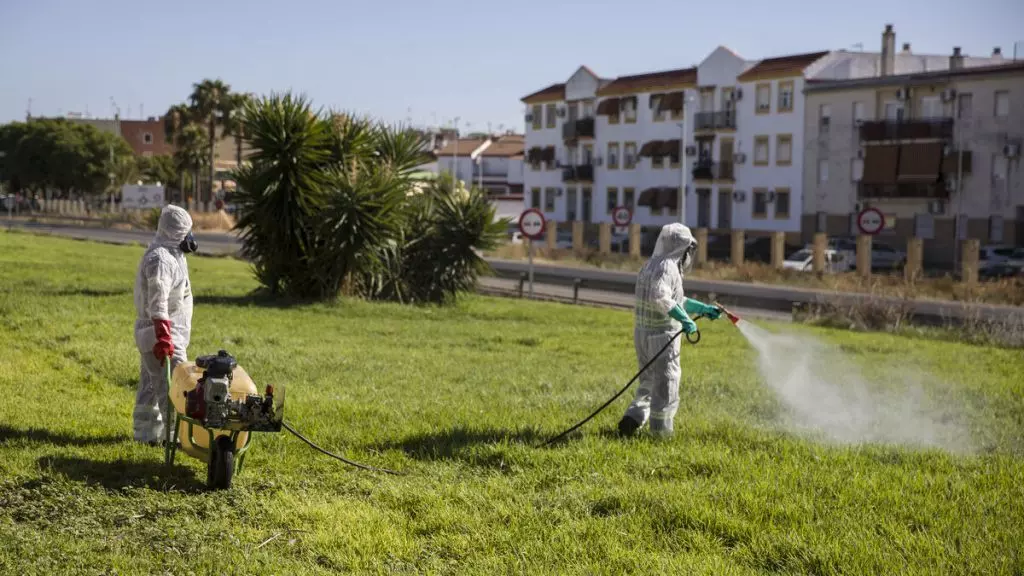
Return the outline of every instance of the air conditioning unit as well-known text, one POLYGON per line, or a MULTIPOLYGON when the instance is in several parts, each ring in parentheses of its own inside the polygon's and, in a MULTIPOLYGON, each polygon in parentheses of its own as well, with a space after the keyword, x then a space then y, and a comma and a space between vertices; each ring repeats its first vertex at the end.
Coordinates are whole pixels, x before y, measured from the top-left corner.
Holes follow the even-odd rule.
POLYGON ((857 150, 857 158, 860 159, 864 159, 866 154, 865 155, 865 151, 862 147, 857 150))
POLYGON ((956 97, 957 93, 955 89, 949 88, 951 89, 946 89, 941 92, 941 100, 944 102, 949 102, 953 101, 956 97))
POLYGON ((1020 143, 1008 143, 1003 146, 1003 155, 1008 158, 1017 158, 1020 154, 1020 143))
POLYGON ((734 201, 738 203, 744 202, 746 198, 746 194, 745 191, 739 190, 735 190, 732 196, 734 201))
POLYGON ((697 152, 696 146, 690 145, 685 147, 685 155, 689 157, 694 156, 698 153, 697 152))
POLYGON ((742 87, 736 87, 733 93, 733 99, 737 101, 742 99, 743 93, 742 87))
POLYGON ((532 123, 533 121, 533 114, 531 113, 527 113, 525 116, 525 121, 528 123, 532 123))
POLYGON ((566 111, 565 107, 559 107, 556 112, 556 116, 559 118, 563 118, 565 117, 566 111))
POLYGON ((945 211, 945 202, 941 200, 933 200, 928 202, 928 213, 934 215, 943 215, 945 211))
POLYGON ((903 101, 909 100, 910 96, 910 91, 906 88, 901 88, 897 90, 896 96, 898 100, 903 101))
POLYGON ((735 164, 743 164, 746 160, 746 154, 744 153, 735 153, 733 159, 735 164))

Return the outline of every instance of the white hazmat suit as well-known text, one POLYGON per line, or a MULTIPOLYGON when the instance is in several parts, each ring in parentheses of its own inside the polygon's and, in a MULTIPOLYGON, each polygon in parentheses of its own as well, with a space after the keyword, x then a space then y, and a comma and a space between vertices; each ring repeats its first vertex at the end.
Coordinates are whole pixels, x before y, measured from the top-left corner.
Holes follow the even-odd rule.
POLYGON ((139 265, 134 291, 134 302, 137 313, 134 329, 134 338, 140 354, 140 379, 133 415, 134 439, 139 442, 156 443, 163 439, 165 417, 163 411, 168 393, 163 361, 165 356, 169 356, 173 366, 186 360, 186 352, 190 338, 193 300, 185 253, 196 250, 191 234, 192 220, 187 210, 169 204, 162 209, 155 237, 146 250, 139 265))
MULTIPOLYGON (((684 296, 682 271, 691 268, 697 243, 688 227, 679 222, 662 227, 652 255, 638 274, 636 288, 634 342, 638 365, 642 369, 681 329, 687 333, 698 329, 687 313, 702 313, 715 320, 721 313, 717 306, 710 306, 684 296)), ((620 434, 630 435, 649 421, 651 434, 668 437, 673 431, 673 420, 679 405, 680 357, 680 338, 676 338, 668 348, 639 376, 640 385, 633 400, 619 424, 620 434)))

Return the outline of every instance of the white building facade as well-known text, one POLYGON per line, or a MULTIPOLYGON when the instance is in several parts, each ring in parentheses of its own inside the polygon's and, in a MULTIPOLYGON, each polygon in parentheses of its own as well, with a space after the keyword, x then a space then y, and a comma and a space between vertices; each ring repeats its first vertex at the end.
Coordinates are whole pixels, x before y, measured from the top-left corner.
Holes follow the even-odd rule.
MULTIPOLYGON (((559 221, 610 222, 613 207, 627 205, 634 210, 633 221, 653 228, 681 219, 680 210, 685 208, 687 225, 724 232, 735 228, 758 232, 783 231, 795 236, 800 232, 805 168, 805 85, 808 80, 871 77, 890 70, 900 73, 948 68, 948 57, 911 54, 908 44, 900 55, 895 53, 895 33, 889 25, 883 34, 883 52, 826 51, 750 61, 721 46, 712 52, 697 67, 606 79, 583 66, 564 83, 556 84, 524 97, 526 127, 524 184, 526 205, 541 209, 549 219, 559 221)), ((965 59, 965 66, 984 65, 992 59, 965 59)))
POLYGON ((522 135, 504 135, 504 136, 481 139, 455 139, 449 142, 437 153, 437 173, 453 173, 458 180, 486 191, 489 199, 496 208, 496 218, 509 218, 516 222, 524 209, 523 180, 524 159, 523 155, 524 139, 522 135))

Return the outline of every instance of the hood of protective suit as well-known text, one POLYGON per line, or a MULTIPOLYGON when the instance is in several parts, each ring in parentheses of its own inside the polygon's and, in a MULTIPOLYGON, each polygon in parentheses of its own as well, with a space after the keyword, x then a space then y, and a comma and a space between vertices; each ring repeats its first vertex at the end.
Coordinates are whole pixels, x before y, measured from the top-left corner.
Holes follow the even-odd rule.
POLYGON ((680 223, 673 223, 664 226, 659 235, 653 252, 652 257, 673 260, 677 262, 682 259, 689 247, 696 242, 690 228, 680 223))
POLYGON ((192 229, 193 222, 190 215, 185 209, 172 205, 168 205, 163 208, 160 216, 156 235, 154 239, 154 243, 169 248, 178 248, 181 243, 192 229))

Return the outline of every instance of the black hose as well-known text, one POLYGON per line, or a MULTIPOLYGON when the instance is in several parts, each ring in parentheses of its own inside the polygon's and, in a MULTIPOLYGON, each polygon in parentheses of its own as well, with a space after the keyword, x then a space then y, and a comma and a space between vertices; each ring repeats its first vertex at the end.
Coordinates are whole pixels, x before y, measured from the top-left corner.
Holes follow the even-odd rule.
POLYGON ((317 445, 298 432, 286 422, 282 422, 283 427, 298 438, 314 449, 326 455, 352 466, 363 470, 375 472, 382 472, 388 474, 400 476, 405 475, 404 473, 382 468, 378 468, 358 463, 347 459, 343 457, 328 451, 317 445))
MULTIPOLYGON (((581 427, 606 408, 630 388, 630 387, 640 376, 646 369, 652 365, 657 358, 661 356, 684 331, 680 330, 671 337, 668 343, 653 356, 633 377, 627 384, 612 397, 587 417, 573 426, 542 444, 541 447, 550 445, 560 440, 572 432, 581 427)), ((699 339, 699 331, 697 339, 691 342, 695 344, 699 339)))

